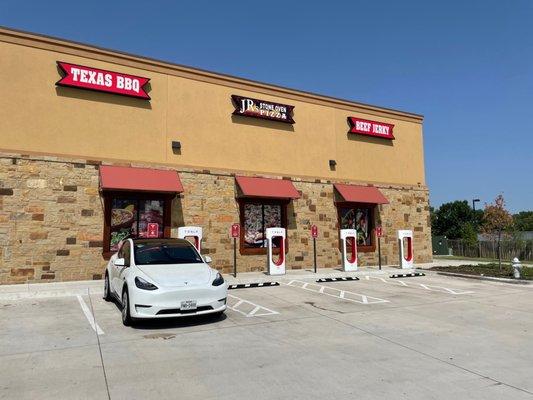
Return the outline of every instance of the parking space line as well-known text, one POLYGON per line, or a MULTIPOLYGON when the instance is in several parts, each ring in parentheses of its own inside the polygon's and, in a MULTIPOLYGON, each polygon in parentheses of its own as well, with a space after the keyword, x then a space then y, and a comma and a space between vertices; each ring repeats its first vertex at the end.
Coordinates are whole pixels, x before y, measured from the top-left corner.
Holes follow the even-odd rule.
POLYGON ((229 309, 247 317, 256 317, 260 316, 275 315, 280 313, 278 312, 252 302, 233 295, 228 294, 228 297, 237 301, 235 304, 231 305, 228 302, 227 307, 229 309), (238 308, 244 305, 249 308, 252 307, 252 311, 246 312, 238 308))
POLYGON ((441 286, 411 282, 408 283, 404 281, 400 280, 387 280, 383 278, 366 275, 365 278, 368 282, 371 278, 374 279, 379 280, 384 283, 394 285, 399 284, 400 286, 418 289, 423 289, 429 291, 445 293, 456 295, 471 294, 475 292, 469 291, 449 288, 441 286))
POLYGON ((94 317, 91 311, 83 299, 81 295, 76 296, 80 304, 81 308, 87 319, 91 327, 97 334, 98 335, 104 335, 104 332, 96 322, 94 317))
POLYGON ((379 298, 339 289, 307 282, 296 280, 292 280, 287 283, 284 283, 285 285, 325 295, 356 303, 368 305, 369 304, 388 303, 389 300, 379 298))

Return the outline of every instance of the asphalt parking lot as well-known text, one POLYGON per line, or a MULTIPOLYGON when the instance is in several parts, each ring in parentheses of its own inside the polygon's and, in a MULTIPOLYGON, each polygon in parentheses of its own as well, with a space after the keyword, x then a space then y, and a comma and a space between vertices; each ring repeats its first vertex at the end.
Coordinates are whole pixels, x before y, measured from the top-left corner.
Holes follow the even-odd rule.
POLYGON ((223 318, 190 318, 147 323, 131 328, 122 326, 118 306, 102 301, 100 282, 75 285, 41 286, 39 290, 26 293, 19 287, 0 291, 0 366, 0 399, 169 399, 354 399, 451 399, 533 399, 533 351, 531 346, 533 327, 533 287, 446 277, 432 274, 423 277, 394 279, 377 274, 361 277, 359 281, 318 283, 308 277, 282 277, 280 286, 232 290, 228 299, 229 308, 223 318))

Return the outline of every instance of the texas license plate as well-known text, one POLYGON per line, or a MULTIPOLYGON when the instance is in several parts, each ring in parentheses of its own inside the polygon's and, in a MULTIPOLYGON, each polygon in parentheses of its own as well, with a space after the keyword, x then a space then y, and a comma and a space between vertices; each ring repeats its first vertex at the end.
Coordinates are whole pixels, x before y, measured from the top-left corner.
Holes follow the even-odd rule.
POLYGON ((181 305, 180 309, 183 310, 195 310, 197 307, 197 302, 193 300, 187 300, 185 301, 181 301, 181 305))

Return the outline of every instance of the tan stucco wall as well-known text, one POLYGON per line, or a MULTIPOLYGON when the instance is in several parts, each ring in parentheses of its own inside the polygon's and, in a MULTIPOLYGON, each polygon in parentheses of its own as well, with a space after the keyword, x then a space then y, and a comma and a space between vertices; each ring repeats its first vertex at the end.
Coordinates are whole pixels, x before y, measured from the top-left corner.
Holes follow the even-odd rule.
MULTIPOLYGON (((200 168, 215 168, 236 171, 369 182, 415 185, 425 185, 421 118, 404 113, 312 98, 302 94, 215 76, 196 76, 194 72, 173 71, 152 63, 128 59, 75 45, 67 46, 59 41, 13 36, 0 29, 0 86, 3 94, 0 98, 0 149, 6 151, 78 156, 90 159, 155 163, 200 168), (151 81, 151 102, 71 88, 60 88, 54 84, 60 77, 55 61, 64 61, 148 77, 151 81), (233 107, 230 97, 232 93, 294 105, 295 125, 290 125, 242 117, 232 118, 233 107), (390 141, 357 135, 348 135, 348 115, 394 124, 395 141, 390 141), (181 154, 175 154, 170 147, 173 139, 182 143, 181 154), (336 170, 331 171, 328 159, 336 159, 336 170)), ((353 88, 355 98, 358 88, 353 88)))

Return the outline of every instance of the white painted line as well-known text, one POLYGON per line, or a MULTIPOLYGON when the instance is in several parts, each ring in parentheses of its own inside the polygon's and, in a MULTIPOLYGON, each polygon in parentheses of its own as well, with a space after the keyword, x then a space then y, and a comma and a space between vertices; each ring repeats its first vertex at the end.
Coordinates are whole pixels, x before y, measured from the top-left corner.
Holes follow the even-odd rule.
POLYGON ((233 305, 227 304, 227 308, 231 310, 239 313, 247 317, 255 317, 260 316, 275 315, 280 313, 278 312, 252 302, 233 295, 228 294, 228 298, 232 298, 238 301, 233 305), (252 311, 248 312, 243 311, 238 308, 244 304, 253 307, 252 311))
POLYGON ((81 308, 87 319, 93 330, 99 335, 103 335, 105 333, 95 321, 94 317, 89 308, 83 299, 81 295, 78 295, 76 296, 80 304, 81 308))
MULTIPOLYGON (((87 288, 82 289, 66 289, 48 290, 27 292, 0 293, 0 301, 4 300, 9 301, 29 299, 41 299, 54 298, 73 297, 79 295, 87 295, 87 288)), ((91 294, 103 294, 103 289, 97 289, 91 288, 91 294)))
POLYGON ((448 288, 446 287, 420 283, 416 282, 407 282, 400 280, 386 280, 385 278, 369 276, 367 274, 366 279, 369 280, 371 278, 379 280, 384 283, 394 285, 398 284, 401 286, 411 288, 419 289, 423 289, 429 291, 437 292, 446 293, 457 295, 470 294, 475 293, 472 291, 468 291, 448 288))
POLYGON ((321 294, 347 301, 354 302, 367 305, 369 304, 386 303, 390 301, 375 297, 352 292, 330 287, 296 280, 292 280, 285 285, 313 292, 319 294, 321 294), (325 292, 326 289, 336 294, 329 293, 325 292))

